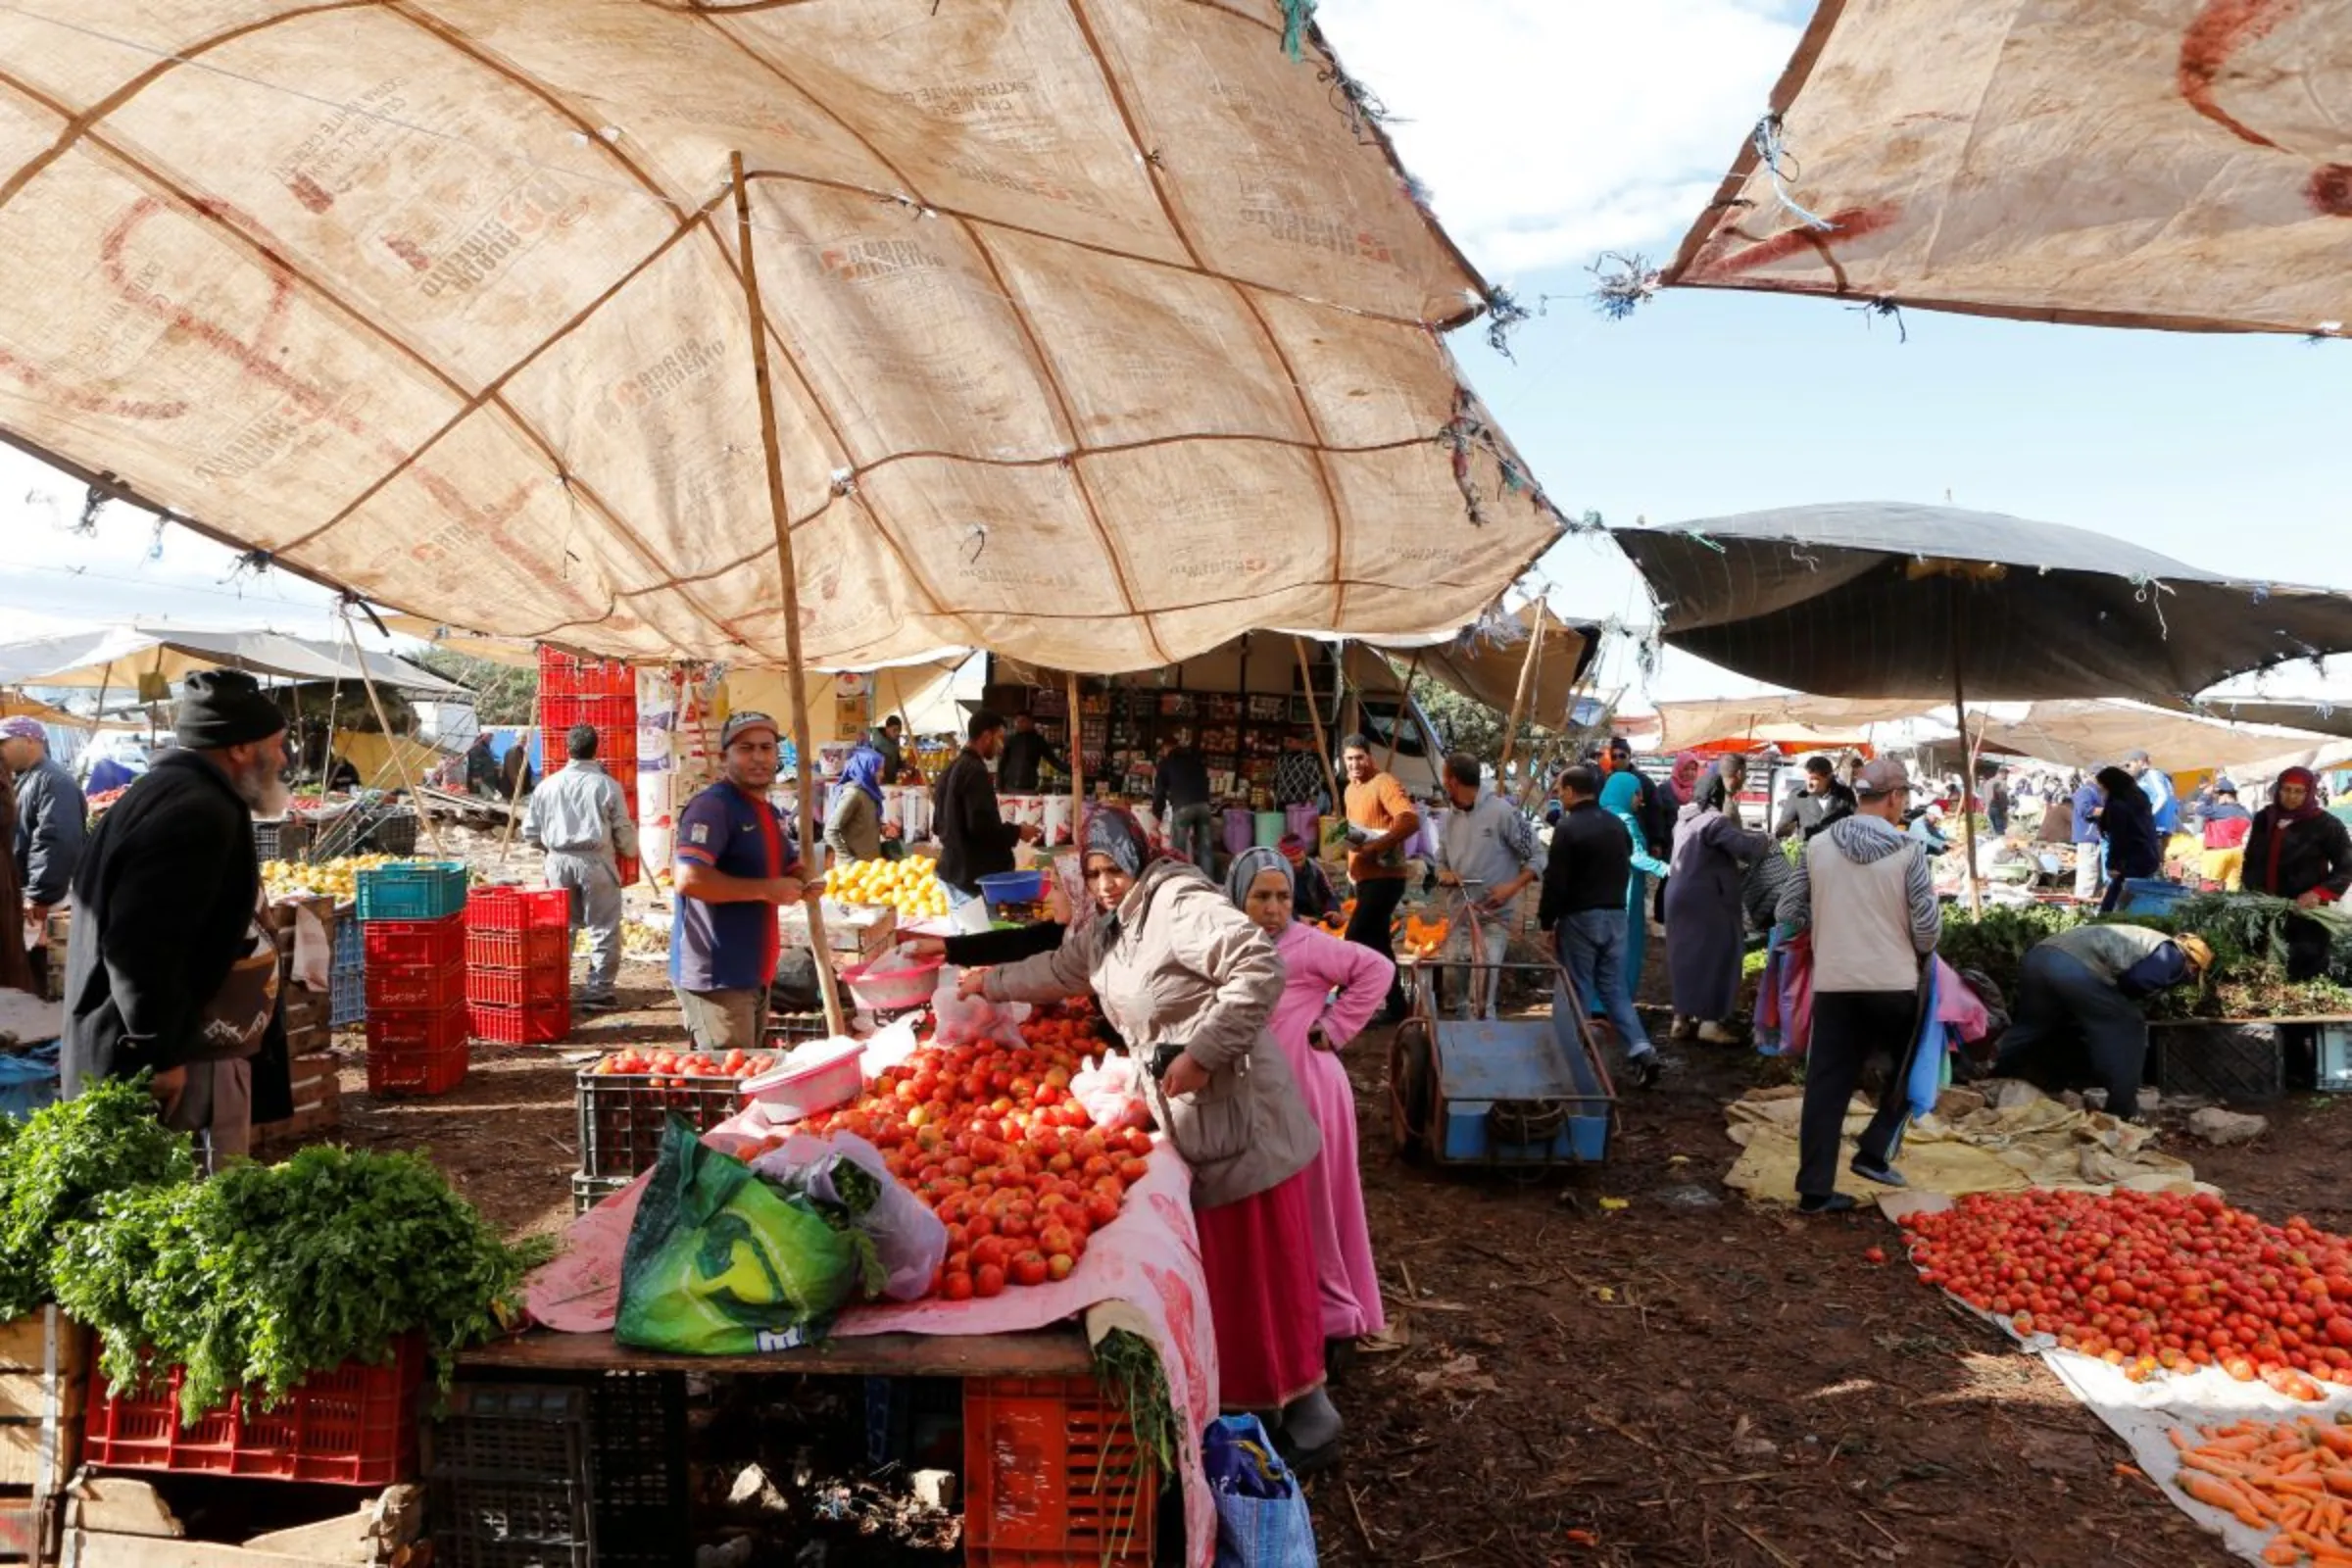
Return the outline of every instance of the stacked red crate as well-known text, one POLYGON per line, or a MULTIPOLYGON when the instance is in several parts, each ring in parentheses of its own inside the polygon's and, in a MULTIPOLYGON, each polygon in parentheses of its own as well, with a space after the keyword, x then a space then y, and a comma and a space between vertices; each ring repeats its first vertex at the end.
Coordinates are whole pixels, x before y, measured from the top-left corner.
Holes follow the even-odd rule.
POLYGON ((466 919, 463 912, 419 920, 371 919, 360 922, 366 955, 368 1071, 369 1093, 380 1097, 445 1094, 464 1080, 467 1064, 465 973, 466 919))
MULTIPOLYGON (((599 739, 598 756, 611 775, 621 784, 630 817, 634 819, 638 810, 636 688, 633 668, 622 662, 584 659, 542 647, 540 653, 539 702, 543 765, 549 772, 561 767, 567 760, 568 731, 582 722, 596 728, 599 739)), ((622 860, 618 869, 624 887, 634 884, 638 875, 638 861, 632 857, 622 860)))
POLYGON ((507 1044, 551 1044, 563 1040, 569 1032, 569 978, 571 948, 568 891, 562 889, 484 888, 470 895, 466 912, 465 991, 473 1038, 507 1044))

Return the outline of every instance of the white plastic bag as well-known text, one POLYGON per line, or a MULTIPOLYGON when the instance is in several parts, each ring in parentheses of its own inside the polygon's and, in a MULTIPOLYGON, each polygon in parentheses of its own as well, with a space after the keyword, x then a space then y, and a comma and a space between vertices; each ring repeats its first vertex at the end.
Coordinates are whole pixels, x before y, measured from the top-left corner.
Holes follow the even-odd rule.
POLYGON ((1099 1064, 1091 1055, 1069 1084, 1069 1094, 1088 1113, 1097 1127, 1109 1129, 1149 1127, 1152 1115, 1142 1091, 1142 1068, 1133 1057, 1108 1052, 1099 1064))
POLYGON ((888 1277, 882 1295, 893 1300, 909 1301, 924 1296, 947 1253, 947 1226, 913 1194, 899 1184, 874 1146, 850 1133, 835 1133, 828 1136, 797 1135, 753 1162, 754 1173, 791 1189, 804 1189, 821 1201, 840 1202, 831 1175, 838 1161, 854 1162, 879 1183, 880 1192, 874 1203, 856 1223, 872 1241, 888 1277))
POLYGON ((1000 1004, 982 998, 960 999, 956 989, 962 970, 952 964, 942 966, 931 1005, 936 1025, 934 1043, 943 1048, 989 1041, 1015 1049, 1025 1045, 1019 1029, 1031 1010, 1027 1003, 1000 1004))

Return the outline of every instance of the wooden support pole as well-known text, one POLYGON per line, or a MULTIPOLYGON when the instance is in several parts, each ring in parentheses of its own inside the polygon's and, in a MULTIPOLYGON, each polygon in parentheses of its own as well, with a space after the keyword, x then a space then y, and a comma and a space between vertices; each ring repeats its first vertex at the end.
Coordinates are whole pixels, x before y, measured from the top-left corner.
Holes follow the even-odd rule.
POLYGON ((1964 769, 1962 804, 1962 841, 1965 859, 1964 871, 1967 900, 1972 917, 1983 914, 1982 894, 1978 878, 1977 835, 1975 831, 1973 802, 1976 781, 1969 774, 1973 768, 1965 704, 1964 671, 1966 653, 1962 584, 1956 575, 1949 575, 1947 581, 1955 712, 1964 769))
POLYGON ((1511 708, 1506 723, 1501 755, 1495 765, 1498 784, 1507 773, 1515 750, 1516 732, 1530 698, 1541 658, 1547 602, 1538 598, 1528 651, 1524 658, 1511 708))
MULTIPOLYGON (((1068 709, 1067 754, 1071 776, 1071 829, 1073 844, 1083 847, 1086 792, 1080 683, 1078 674, 1065 671, 1068 709)), ((1106 760, 1107 757, 1107 718, 1106 714, 1106 760)), ((1054 847, 1050 843, 1047 847, 1050 855, 1054 847)))
POLYGON ((1323 768, 1324 788, 1327 793, 1336 791, 1336 771, 1312 682, 1311 668, 1302 638, 1295 637, 1294 642, 1318 755, 1323 768))
MULTIPOLYGON (((738 254, 750 335, 771 516, 778 554, 785 625, 791 721, 797 760, 799 843, 805 866, 813 866, 818 844, 814 806, 815 759, 807 708, 797 573, 783 480, 765 326, 755 258, 750 204, 742 155, 738 150, 729 156, 738 227, 738 254)), ((825 933, 820 899, 808 898, 805 905, 828 1032, 836 1037, 847 1033, 846 1017, 825 933)))
POLYGON ((1411 712, 1413 687, 1426 653, 1426 649, 1417 649, 1413 654, 1403 685, 1402 694, 1396 720, 1393 724, 1381 769, 1386 772, 1392 766, 1401 730, 1411 712))
MULTIPOLYGON (((435 822, 410 774, 397 735, 393 732, 357 640, 356 632, 347 613, 342 618, 344 630, 353 652, 363 684, 405 791, 421 823, 436 858, 447 858, 435 822)), ((328 749, 331 757, 331 735, 328 749)))
MULTIPOLYGON (((528 774, 528 744, 531 736, 543 735, 544 704, 543 694, 535 688, 532 709, 532 725, 520 744, 524 748, 523 766, 517 769, 514 785, 510 793, 508 820, 502 834, 497 868, 503 870, 513 844, 521 811, 519 801, 523 784, 528 774)), ((543 769, 547 759, 542 755, 543 769)))

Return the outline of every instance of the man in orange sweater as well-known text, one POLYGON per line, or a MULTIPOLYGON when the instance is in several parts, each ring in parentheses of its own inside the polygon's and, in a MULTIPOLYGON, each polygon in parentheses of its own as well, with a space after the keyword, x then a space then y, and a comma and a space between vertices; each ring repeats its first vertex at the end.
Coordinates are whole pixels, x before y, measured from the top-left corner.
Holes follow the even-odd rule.
MULTIPOLYGON (((1357 902, 1345 932, 1346 940, 1368 948, 1394 962, 1391 923, 1406 889, 1404 849, 1421 827, 1418 812, 1396 779, 1375 767, 1367 737, 1353 733, 1343 742, 1343 762, 1348 780, 1344 800, 1351 848, 1348 868, 1357 902)), ((1400 977, 1393 980, 1382 1021, 1396 1023, 1407 1010, 1400 977)))

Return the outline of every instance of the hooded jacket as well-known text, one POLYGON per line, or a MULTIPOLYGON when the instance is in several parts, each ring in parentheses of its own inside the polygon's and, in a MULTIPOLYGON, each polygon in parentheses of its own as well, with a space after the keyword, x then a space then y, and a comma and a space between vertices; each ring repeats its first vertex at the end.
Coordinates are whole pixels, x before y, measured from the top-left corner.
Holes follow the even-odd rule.
POLYGON ((1934 953, 1940 931, 1941 915, 1924 847, 1881 817, 1859 813, 1837 822, 1808 842, 1780 898, 1779 922, 1792 933, 1812 929, 1816 992, 1908 991, 1917 985, 1920 959, 1934 953))
POLYGON ((1207 1085, 1196 1094, 1171 1100, 1147 1071, 1143 1087, 1157 1122, 1172 1133, 1193 1169, 1195 1206, 1212 1208, 1268 1191, 1304 1168, 1320 1151, 1321 1139, 1269 1024, 1285 991, 1285 968, 1272 941, 1195 867, 1163 858, 1148 864, 1116 910, 1073 924, 1059 949, 987 971, 985 993, 991 1000, 1047 1002, 1089 992, 1146 1068, 1160 1045, 1178 1046, 1210 1073, 1207 1085))

